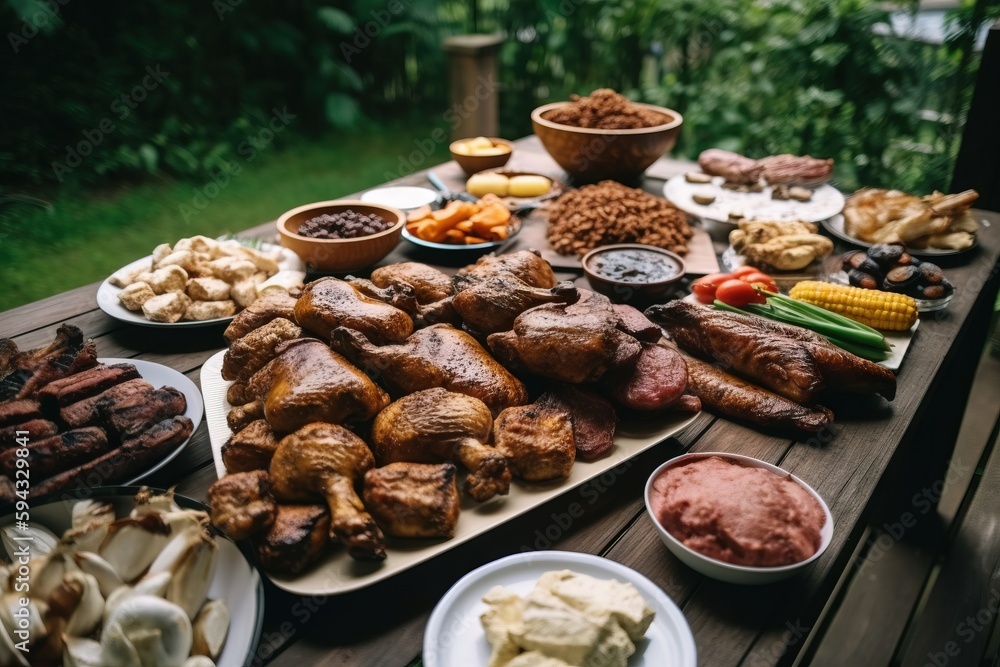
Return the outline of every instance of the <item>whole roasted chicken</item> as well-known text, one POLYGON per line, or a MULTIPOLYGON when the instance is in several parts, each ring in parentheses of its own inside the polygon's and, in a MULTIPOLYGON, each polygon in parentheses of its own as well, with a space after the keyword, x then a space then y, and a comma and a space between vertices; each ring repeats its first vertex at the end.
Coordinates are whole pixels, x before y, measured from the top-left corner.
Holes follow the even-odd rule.
POLYGON ((425 389, 440 387, 477 398, 487 405, 492 413, 497 414, 505 408, 527 403, 528 395, 524 385, 499 363, 470 335, 447 324, 439 324, 415 331, 400 345, 375 346, 356 331, 343 327, 333 330, 331 346, 362 368, 370 375, 384 382, 395 395, 404 395, 425 389))
POLYGON ((490 334, 488 344, 497 357, 511 368, 525 370, 539 376, 574 384, 600 380, 610 369, 627 369, 635 363, 642 351, 639 341, 618 328, 621 321, 607 298, 581 289, 581 299, 575 304, 547 304, 527 310, 515 319, 512 331, 490 334))
POLYGON ((330 535, 346 546, 350 555, 358 560, 381 560, 385 558, 384 537, 372 517, 366 510, 355 489, 362 481, 366 472, 374 467, 374 459, 367 445, 358 436, 339 425, 317 422, 308 425, 282 439, 271 461, 270 474, 273 494, 279 501, 291 503, 311 502, 321 498, 326 501, 331 514, 330 535))
POLYGON ((438 387, 413 393, 394 402, 377 416, 372 426, 371 439, 372 450, 380 466, 396 462, 425 463, 458 462, 469 471, 465 486, 466 492, 476 500, 486 500, 498 494, 507 495, 511 477, 504 454, 488 444, 494 419, 485 403, 475 398, 438 387))
POLYGON ((389 304, 364 294, 348 282, 328 276, 307 284, 295 306, 295 321, 306 330, 325 339, 329 339, 331 332, 338 327, 347 327, 358 331, 377 344, 402 342, 413 330, 413 322, 407 313, 389 304))
POLYGON ((509 255, 488 255, 479 259, 476 264, 460 270, 454 278, 456 293, 453 301, 455 309, 470 328, 485 334, 509 330, 518 316, 529 308, 548 303, 574 303, 579 297, 579 291, 570 283, 557 283, 550 265, 538 255, 530 251, 520 251, 509 255))
POLYGON ((389 403, 389 396, 366 375, 322 342, 315 339, 297 339, 278 345, 278 355, 250 378, 247 389, 253 398, 262 402, 264 417, 276 433, 288 433, 312 422, 323 421, 337 424, 369 420, 389 403))

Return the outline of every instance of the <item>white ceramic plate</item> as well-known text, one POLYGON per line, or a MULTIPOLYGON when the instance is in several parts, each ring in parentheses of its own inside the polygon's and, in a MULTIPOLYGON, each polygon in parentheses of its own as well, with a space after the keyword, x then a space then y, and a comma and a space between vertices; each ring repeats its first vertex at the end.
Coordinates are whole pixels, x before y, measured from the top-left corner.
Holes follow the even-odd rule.
MULTIPOLYGON (((668 413, 663 416, 636 423, 619 423, 612 451, 606 456, 594 462, 577 461, 569 478, 560 482, 532 483, 515 480, 508 496, 495 498, 485 503, 477 503, 464 496, 455 536, 449 540, 387 539, 387 559, 381 563, 362 563, 352 560, 343 549, 333 550, 316 566, 298 576, 264 573, 280 588, 300 595, 336 595, 363 588, 415 566, 476 537, 604 473, 615 474, 613 469, 624 461, 680 432, 694 421, 698 413, 668 413)), ((226 474, 221 455, 221 448, 231 435, 225 418, 231 407, 226 400, 226 392, 231 383, 222 379, 221 370, 225 349, 206 361, 201 369, 201 384, 205 399, 207 423, 217 474, 220 478, 226 474)))
MULTIPOLYGON (((874 244, 858 239, 848 234, 845 228, 845 219, 843 215, 837 215, 819 222, 832 235, 848 243, 865 248, 871 248, 874 244)), ((943 257, 958 255, 973 251, 978 246, 978 236, 974 236, 975 241, 969 248, 961 249, 940 249, 934 248, 916 249, 906 248, 909 254, 919 257, 943 257)), ((987 224, 989 221, 981 221, 987 224)))
MULTIPOLYGON (((899 369, 912 341, 915 333, 920 323, 919 318, 908 331, 902 332, 882 332, 887 342, 892 347, 890 356, 886 359, 876 363, 890 370, 895 371, 899 369)), ((702 307, 711 307, 698 301, 694 294, 690 294, 683 298, 683 301, 702 307)))
POLYGON ((658 586, 641 574, 619 563, 593 555, 558 551, 542 551, 509 556, 483 566, 464 576, 443 596, 433 611, 425 629, 423 655, 424 667, 480 666, 488 664, 491 651, 478 617, 487 609, 481 598, 493 586, 502 585, 521 595, 528 593, 544 572, 565 569, 602 579, 614 579, 633 584, 655 613, 654 620, 628 663, 629 667, 695 667, 697 663, 695 642, 689 626, 682 612, 658 586))
MULTIPOLYGON (((228 638, 217 663, 218 667, 240 667, 251 662, 255 655, 262 628, 264 605, 264 588, 260 575, 236 544, 221 535, 215 538, 220 549, 216 570, 207 596, 211 599, 225 599, 231 618, 228 638)), ((60 535, 71 526, 71 511, 76 499, 45 502, 62 491, 33 502, 30 511, 30 522, 47 528, 60 535)), ((108 500, 116 507, 118 517, 126 516, 134 506, 134 496, 140 487, 100 487, 79 492, 80 499, 108 500)), ((179 506, 207 510, 207 506, 180 496, 174 496, 179 506)), ((0 526, 11 523, 14 515, 8 515, 0 519, 0 526)))
MULTIPOLYGON (((230 317, 196 321, 180 321, 173 323, 149 321, 140 311, 131 311, 125 308, 118 299, 118 295, 123 289, 110 284, 109 278, 100 285, 97 292, 97 301, 100 309, 110 316, 121 321, 142 326, 161 328, 192 328, 229 322, 234 318, 230 317)), ((292 251, 284 247, 266 243, 262 243, 260 249, 266 252, 276 250, 281 252, 278 262, 280 270, 288 270, 305 271, 305 266, 301 259, 292 251)), ((127 264, 123 269, 130 269, 142 266, 148 267, 151 263, 151 255, 127 264)))
POLYGON ((713 177, 712 183, 704 184, 689 183, 682 174, 669 179, 664 186, 664 195, 673 204, 690 215, 700 218, 735 225, 729 214, 737 214, 746 219, 776 220, 793 219, 809 222, 818 222, 842 212, 845 201, 844 195, 830 185, 821 185, 813 189, 813 198, 807 202, 792 200, 775 200, 771 198, 772 186, 767 186, 760 192, 754 193, 733 191, 720 187, 725 180, 721 177, 713 177), (697 204, 692 198, 695 193, 715 195, 715 201, 708 205, 697 204))
POLYGON ((364 202, 375 203, 407 211, 419 208, 425 205, 429 205, 439 201, 440 195, 435 191, 428 188, 409 186, 393 186, 373 189, 362 194, 360 200, 364 202))
MULTIPOLYGON (((99 362, 107 365, 123 363, 133 364, 142 378, 148 382, 156 389, 166 386, 172 386, 183 393, 188 406, 183 414, 193 422, 192 437, 202 421, 204 406, 201 393, 196 384, 179 372, 166 366, 152 362, 136 359, 114 358, 99 358, 99 362)), ((189 437, 163 459, 144 472, 122 483, 126 485, 134 484, 159 470, 176 457, 186 446, 190 440, 189 437)))

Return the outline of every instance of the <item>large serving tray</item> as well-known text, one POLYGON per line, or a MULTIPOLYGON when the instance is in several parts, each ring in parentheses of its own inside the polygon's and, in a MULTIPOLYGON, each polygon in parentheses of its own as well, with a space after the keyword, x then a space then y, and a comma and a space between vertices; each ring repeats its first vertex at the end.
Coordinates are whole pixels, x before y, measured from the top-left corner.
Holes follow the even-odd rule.
MULTIPOLYGON (((410 540, 387 538, 387 559, 381 563, 361 563, 350 558, 343 549, 332 549, 318 565, 297 576, 267 574, 276 586, 293 593, 304 595, 337 595, 364 588, 413 567, 478 536, 539 506, 609 471, 628 459, 680 432, 693 422, 697 414, 668 412, 640 422, 619 423, 614 447, 610 454, 594 462, 576 461, 570 478, 558 482, 544 483, 514 482, 508 496, 481 503, 464 498, 455 536, 449 540, 410 540)), ((221 370, 225 349, 206 360, 201 370, 201 385, 205 400, 206 416, 212 450, 218 477, 227 474, 221 458, 221 447, 231 435, 225 417, 231 407, 226 400, 226 392, 231 383, 222 379, 221 370)))

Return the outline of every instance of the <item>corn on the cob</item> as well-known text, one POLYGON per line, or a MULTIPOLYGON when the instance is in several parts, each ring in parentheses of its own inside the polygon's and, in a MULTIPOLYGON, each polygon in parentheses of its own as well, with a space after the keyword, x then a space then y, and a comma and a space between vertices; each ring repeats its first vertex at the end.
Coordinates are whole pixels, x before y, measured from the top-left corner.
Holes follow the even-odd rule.
POLYGON ((891 331, 905 331, 912 327, 918 316, 916 304, 913 298, 901 294, 814 281, 801 281, 789 291, 789 297, 821 307, 876 329, 891 331))

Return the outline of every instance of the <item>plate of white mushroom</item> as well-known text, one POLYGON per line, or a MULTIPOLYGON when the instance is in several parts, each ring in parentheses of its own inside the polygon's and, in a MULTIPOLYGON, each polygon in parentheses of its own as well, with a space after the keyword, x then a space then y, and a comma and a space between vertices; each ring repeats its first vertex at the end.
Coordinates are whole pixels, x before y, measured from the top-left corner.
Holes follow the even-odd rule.
POLYGON ((238 667, 251 661, 257 648, 263 616, 263 586, 259 574, 236 544, 210 530, 204 505, 168 492, 135 487, 84 489, 73 499, 72 492, 14 507, 15 511, 0 519, 0 538, 5 556, 0 572, 0 665, 62 665, 66 667, 238 667))

